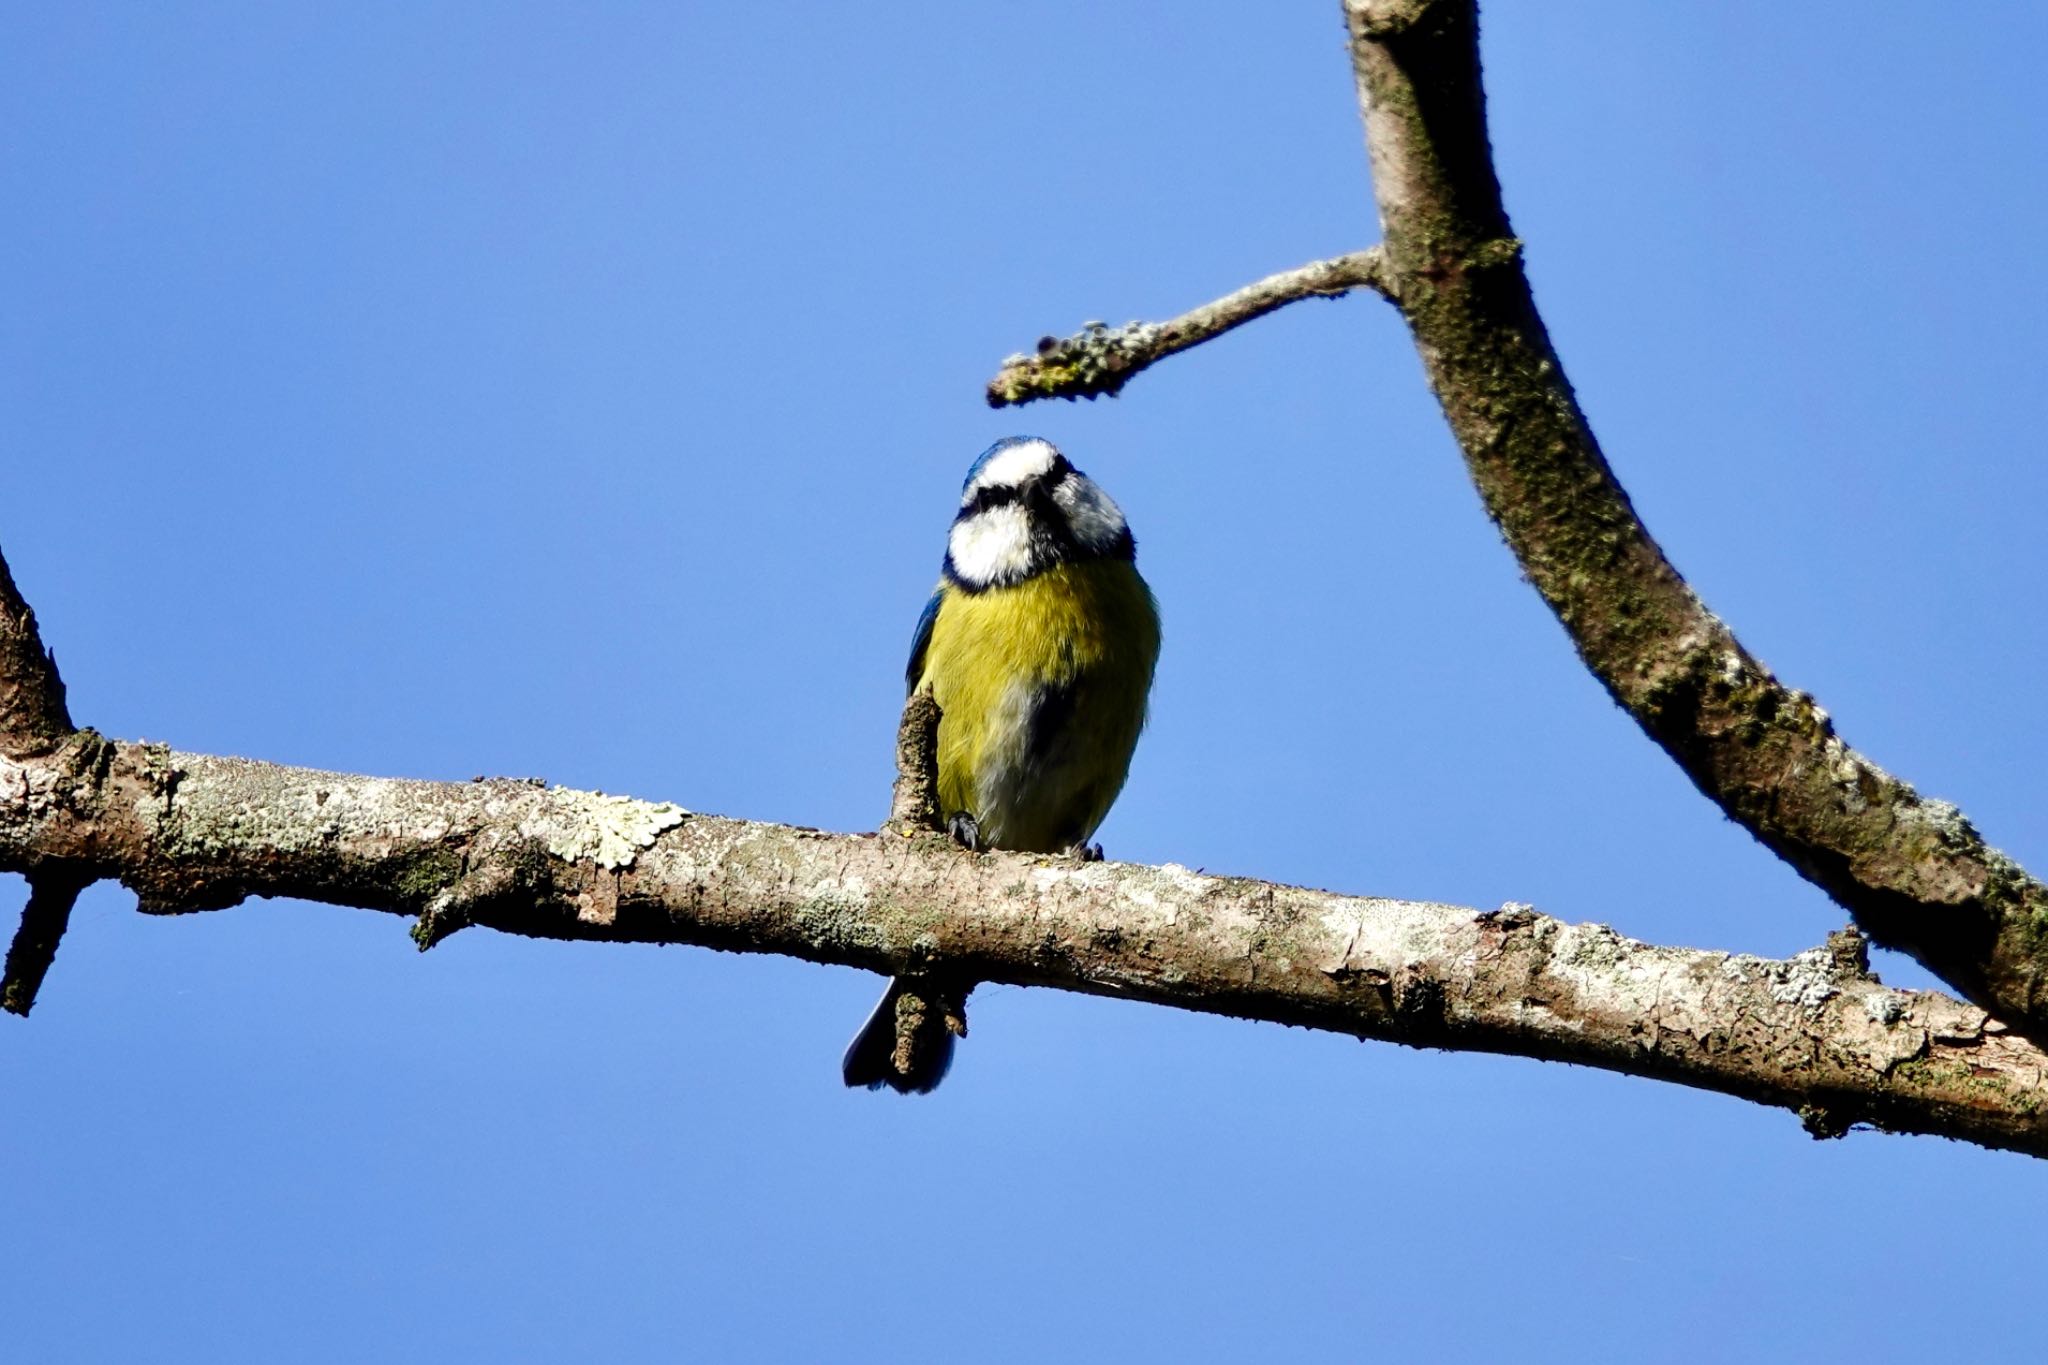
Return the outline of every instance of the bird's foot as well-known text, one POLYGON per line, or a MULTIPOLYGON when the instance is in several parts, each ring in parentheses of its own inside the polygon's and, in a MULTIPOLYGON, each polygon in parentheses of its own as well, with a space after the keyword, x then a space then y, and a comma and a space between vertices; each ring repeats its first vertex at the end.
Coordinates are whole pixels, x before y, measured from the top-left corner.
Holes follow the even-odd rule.
POLYGON ((1104 860, 1104 854, 1100 844, 1077 843, 1066 850, 1066 855, 1083 862, 1100 862, 1104 860))
POLYGON ((948 832, 954 841, 969 851, 978 853, 984 851, 978 823, 972 814, 963 812, 953 815, 948 823, 948 832))

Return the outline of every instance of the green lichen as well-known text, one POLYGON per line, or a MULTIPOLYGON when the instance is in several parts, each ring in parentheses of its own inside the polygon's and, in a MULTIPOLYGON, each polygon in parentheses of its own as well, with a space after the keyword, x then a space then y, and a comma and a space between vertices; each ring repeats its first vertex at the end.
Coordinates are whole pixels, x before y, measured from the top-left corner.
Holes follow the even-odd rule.
POLYGON ((401 904, 413 908, 423 907, 437 895, 453 886, 462 874, 462 860, 455 851, 443 846, 434 846, 408 859, 393 878, 392 883, 401 904))
POLYGON ((822 951, 844 948, 880 950, 889 946, 887 937, 874 921, 876 911, 888 908, 871 906, 867 899, 828 889, 813 896, 795 908, 791 917, 799 934, 815 949, 822 951))

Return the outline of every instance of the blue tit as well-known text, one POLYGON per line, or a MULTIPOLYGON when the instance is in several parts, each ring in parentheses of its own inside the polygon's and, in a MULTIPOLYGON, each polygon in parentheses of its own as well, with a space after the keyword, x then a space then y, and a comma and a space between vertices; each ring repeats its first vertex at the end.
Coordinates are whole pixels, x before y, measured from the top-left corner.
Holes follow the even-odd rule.
MULTIPOLYGON (((949 535, 942 575, 916 626, 906 677, 909 693, 929 687, 941 711, 937 744, 940 813, 954 837, 971 848, 1100 857, 1087 843, 1122 788, 1144 720, 1161 636, 1155 600, 1135 566, 1135 541, 1117 504, 1049 442, 1015 436, 990 446, 970 467, 949 535)), ((924 1002, 921 1026, 898 1018, 907 983, 898 978, 845 1054, 842 1071, 847 1085, 922 1094, 939 1084, 950 1061, 953 1034, 924 1002), (927 1032, 929 1046, 897 1048, 899 1021, 927 1032)))

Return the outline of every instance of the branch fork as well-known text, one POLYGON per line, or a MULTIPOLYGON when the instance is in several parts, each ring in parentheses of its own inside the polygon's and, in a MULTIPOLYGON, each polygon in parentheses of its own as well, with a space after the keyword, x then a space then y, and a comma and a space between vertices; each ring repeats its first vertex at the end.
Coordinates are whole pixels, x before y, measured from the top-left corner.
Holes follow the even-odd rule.
MULTIPOLYGON (((1694 594, 1640 520, 1594 437, 1538 315, 1499 188, 1488 138, 1475 0, 1346 0, 1349 39, 1383 240, 1342 269, 1397 303, 1483 501, 1528 578, 1571 636, 1582 663, 1712 802, 1840 904, 1874 941, 1906 952, 2014 1029, 2048 1042, 2048 884, 1990 846, 1955 806, 1924 798, 1846 744, 1810 695, 1783 685, 1694 594)), ((991 404, 1114 392, 1142 367, 1316 291, 1287 271, 1192 311, 1173 323, 1090 330, 1006 361, 988 387, 991 404)))

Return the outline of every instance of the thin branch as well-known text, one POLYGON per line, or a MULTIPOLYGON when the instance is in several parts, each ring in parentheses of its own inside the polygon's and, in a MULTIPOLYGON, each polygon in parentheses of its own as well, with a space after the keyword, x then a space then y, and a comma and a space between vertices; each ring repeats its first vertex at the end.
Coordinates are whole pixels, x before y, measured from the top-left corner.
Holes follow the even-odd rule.
POLYGON ((8 950, 0 980, 0 1009, 23 1017, 30 1014, 43 981, 52 964, 77 897, 92 879, 60 866, 46 866, 28 874, 29 893, 16 934, 8 950))
POLYGON ((42 645, 34 613, 21 597, 3 557, 0 557, 0 753, 14 758, 44 754, 74 730, 66 705, 64 688, 53 657, 42 645))
POLYGON ((1035 354, 1009 356, 987 387, 987 402, 995 408, 1054 396, 1072 399, 1116 394, 1135 375, 1156 362, 1294 302, 1309 298, 1336 298, 1362 287, 1387 295, 1390 289, 1379 248, 1371 248, 1277 273, 1163 323, 1132 322, 1116 328, 1093 322, 1066 339, 1041 338, 1035 354))
POLYGON ((1956 988, 2037 1039, 2048 1039, 2048 888, 1983 840, 1955 806, 1923 798, 1843 743, 1812 696, 1784 687, 1692 593, 1640 521, 1589 429, 1534 304, 1490 157, 1473 0, 1394 5, 1347 0, 1351 45, 1383 233, 1386 268, 1431 382, 1486 505, 1529 578, 1568 630, 1583 661, 1641 726, 1726 813, 1837 900, 1877 942, 1906 950, 1956 988))
POLYGON ((930 690, 925 688, 910 696, 900 717, 896 746, 897 776, 893 785, 891 809, 884 828, 906 836, 942 830, 937 789, 939 708, 930 690))
POLYGON ((76 762, 75 743, 49 757, 0 760, 0 871, 64 861, 134 888, 145 910, 224 908, 248 896, 286 896, 416 916, 442 903, 480 867, 496 867, 489 893, 460 898, 463 922, 549 938, 694 944, 907 974, 1047 986, 1407 1043, 1575 1062, 1719 1091, 1792 1110, 1823 1135, 1860 1122, 2048 1156, 2048 1056, 1977 1009, 1935 993, 1889 990, 1867 974, 1856 951, 1836 945, 1780 961, 1640 944, 1599 925, 1569 925, 1515 905, 1495 911, 1354 897, 1183 870, 1014 854, 969 854, 938 838, 838 834, 691 814, 676 807, 512 781, 440 783, 355 776, 104 742, 97 762, 76 762))

